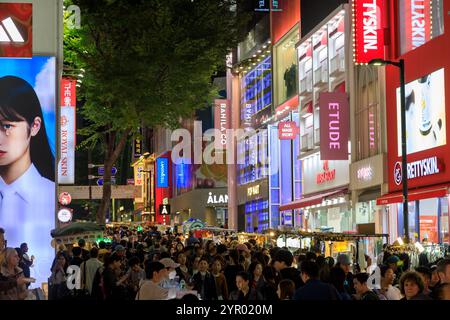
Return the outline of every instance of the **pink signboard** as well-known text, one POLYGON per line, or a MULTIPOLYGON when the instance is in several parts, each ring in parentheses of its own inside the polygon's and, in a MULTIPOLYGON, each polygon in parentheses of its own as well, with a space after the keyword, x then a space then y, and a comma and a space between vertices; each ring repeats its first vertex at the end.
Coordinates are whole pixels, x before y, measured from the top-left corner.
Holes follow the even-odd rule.
POLYGON ((299 129, 294 121, 288 121, 284 122, 280 122, 278 125, 278 131, 279 139, 282 140, 292 140, 296 138, 296 137, 299 133, 299 129))
POLYGON ((320 146, 321 160, 348 160, 348 153, 349 127, 349 101, 347 93, 337 92, 330 93, 326 92, 322 92, 319 97, 320 111, 320 146))

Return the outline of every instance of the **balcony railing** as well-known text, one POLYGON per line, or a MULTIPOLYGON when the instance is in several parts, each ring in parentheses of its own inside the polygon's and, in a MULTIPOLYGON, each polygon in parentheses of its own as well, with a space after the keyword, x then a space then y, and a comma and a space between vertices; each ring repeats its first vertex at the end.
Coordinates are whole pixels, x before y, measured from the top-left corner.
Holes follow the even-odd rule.
POLYGON ((310 70, 306 72, 306 76, 300 80, 300 95, 304 95, 303 96, 310 94, 312 91, 312 70, 310 70))
POLYGON ((320 128, 316 128, 314 131, 314 144, 317 146, 321 145, 320 144, 320 128))
POLYGON ((320 67, 315 70, 314 71, 314 86, 316 87, 320 87, 327 84, 328 82, 328 67, 327 62, 326 60, 322 62, 320 67))
POLYGON ((310 134, 303 134, 305 135, 301 136, 301 151, 304 152, 308 151, 313 149, 313 136, 310 134))
POLYGON ((342 50, 340 50, 335 57, 332 58, 330 62, 330 75, 332 76, 336 76, 340 74, 345 72, 345 58, 344 51, 342 50))

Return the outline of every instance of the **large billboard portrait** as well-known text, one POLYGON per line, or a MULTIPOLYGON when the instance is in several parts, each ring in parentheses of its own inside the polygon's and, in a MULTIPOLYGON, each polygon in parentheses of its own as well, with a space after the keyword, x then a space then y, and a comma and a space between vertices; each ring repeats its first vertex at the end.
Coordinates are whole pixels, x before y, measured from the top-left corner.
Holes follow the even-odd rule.
MULTIPOLYGON (((443 68, 407 84, 405 88, 406 98, 406 125, 407 147, 407 154, 410 154, 445 145, 446 140, 445 91, 444 70, 443 68)), ((401 135, 400 90, 398 87, 397 92, 397 117, 398 155, 401 156, 401 135)))
POLYGON ((50 231, 54 228, 55 222, 55 141, 56 137, 55 106, 55 57, 34 57, 30 59, 0 59, 0 195, 0 227, 4 228, 8 247, 19 247, 23 243, 27 243, 29 250, 28 254, 35 256, 34 267, 31 268, 31 276, 37 279, 35 286, 39 286, 43 282, 47 282, 54 254, 54 250, 51 245, 51 239, 50 231))

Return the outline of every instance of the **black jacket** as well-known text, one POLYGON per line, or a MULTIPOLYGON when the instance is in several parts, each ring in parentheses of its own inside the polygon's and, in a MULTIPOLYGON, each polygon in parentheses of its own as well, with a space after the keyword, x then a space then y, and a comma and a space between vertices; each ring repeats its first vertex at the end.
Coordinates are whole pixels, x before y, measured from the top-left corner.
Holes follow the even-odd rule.
POLYGON ((201 294, 201 298, 204 300, 218 300, 216 287, 215 282, 215 280, 211 273, 207 272, 203 280, 201 273, 197 272, 193 277, 193 282, 194 286, 193 290, 197 290, 197 293, 201 294), (202 286, 204 289, 203 295, 202 292, 202 286))
POLYGON ((250 288, 249 292, 244 296, 243 292, 239 291, 241 290, 236 290, 232 292, 231 293, 229 299, 235 301, 252 301, 263 300, 263 297, 260 292, 259 292, 253 288, 250 288))
POLYGON ((6 277, 1 274, 0 275, 0 291, 7 291, 17 286, 17 280, 14 278, 10 278, 6 277))
POLYGON ((340 297, 336 289, 331 285, 324 283, 319 280, 315 279, 310 279, 301 288, 296 291, 294 296, 294 300, 316 300, 321 301, 340 300, 340 297))
POLYGON ((299 270, 292 267, 290 267, 280 270, 279 275, 280 273, 281 280, 285 279, 289 279, 293 281, 295 285, 295 289, 298 289, 304 285, 300 275, 300 271, 299 270))

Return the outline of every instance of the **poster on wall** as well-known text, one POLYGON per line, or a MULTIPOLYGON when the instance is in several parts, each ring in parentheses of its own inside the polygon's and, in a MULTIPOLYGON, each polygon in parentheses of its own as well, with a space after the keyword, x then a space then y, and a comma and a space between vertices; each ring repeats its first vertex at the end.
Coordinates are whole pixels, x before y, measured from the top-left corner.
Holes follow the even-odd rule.
POLYGON ((422 239, 419 240, 426 239, 432 243, 437 243, 439 242, 438 237, 438 229, 437 216, 427 216, 421 215, 419 220, 420 226, 420 235, 422 239))
POLYGON ((29 250, 36 258, 31 276, 37 279, 36 285, 47 281, 54 256, 54 250, 51 245, 51 239, 50 231, 55 227, 55 153, 56 127, 55 106, 56 74, 54 57, 34 57, 30 59, 0 59, 0 119, 1 123, 0 146, 0 192, 2 196, 0 200, 0 226, 5 229, 8 247, 18 247, 24 242, 28 244, 29 250))
MULTIPOLYGON (((405 88, 406 92, 406 125, 407 147, 407 154, 410 154, 429 149, 445 145, 446 143, 446 125, 445 102, 445 86, 444 69, 440 69, 421 78, 407 84, 405 88)), ((401 127, 400 90, 398 87, 397 92, 397 126, 398 148, 398 156, 401 156, 401 127)))

